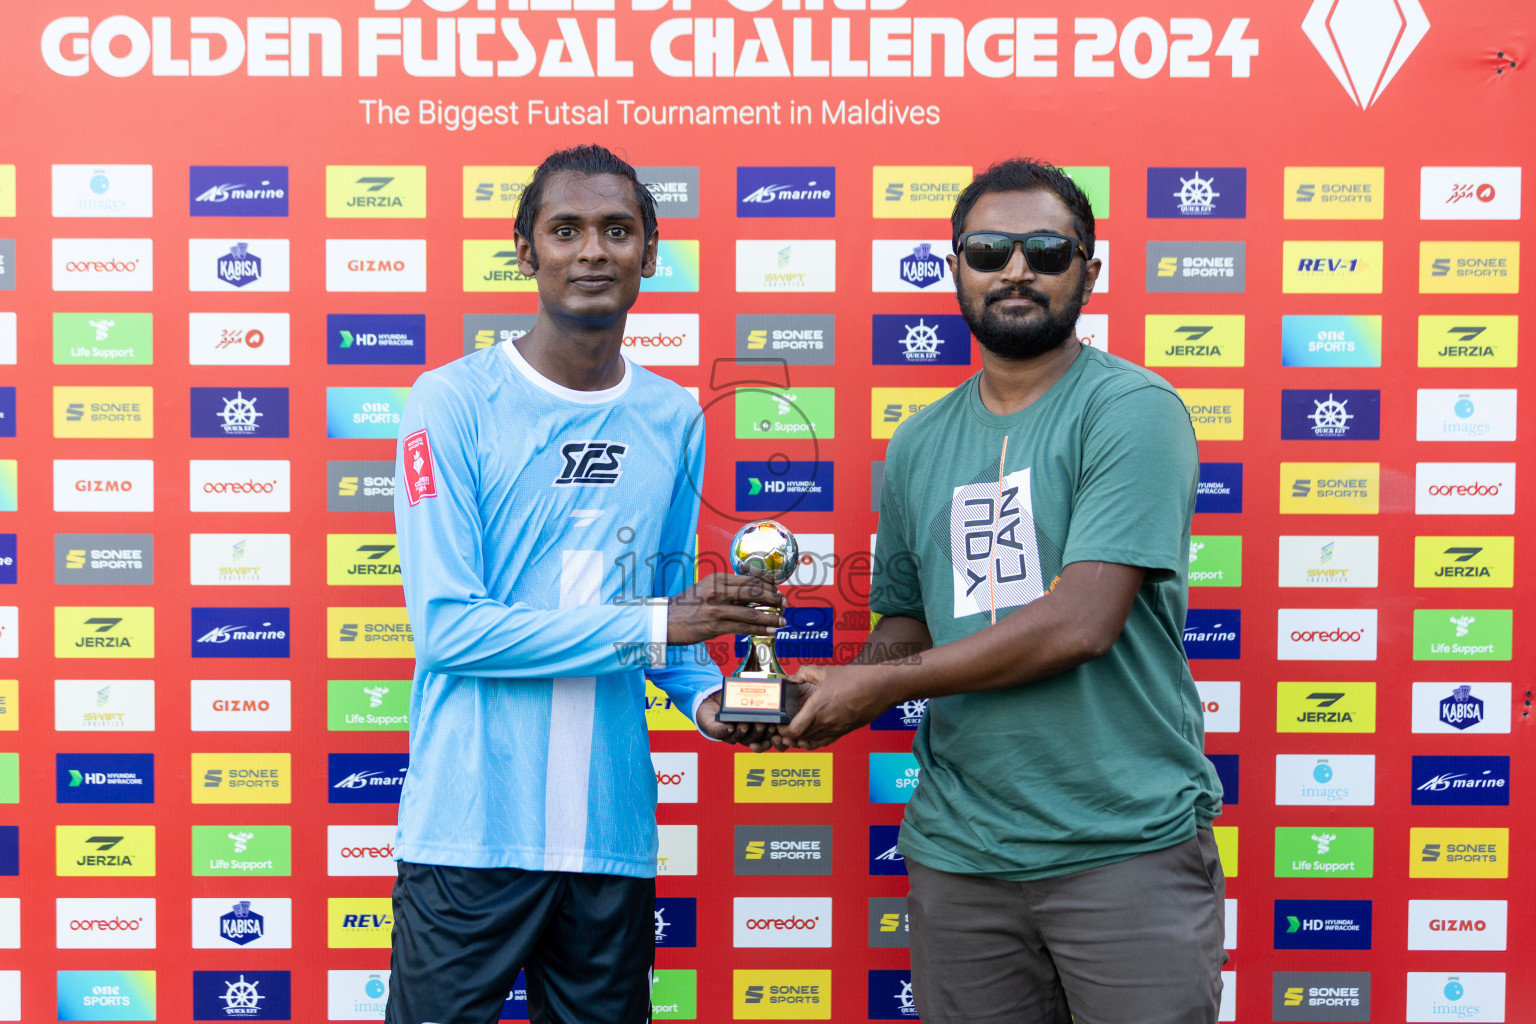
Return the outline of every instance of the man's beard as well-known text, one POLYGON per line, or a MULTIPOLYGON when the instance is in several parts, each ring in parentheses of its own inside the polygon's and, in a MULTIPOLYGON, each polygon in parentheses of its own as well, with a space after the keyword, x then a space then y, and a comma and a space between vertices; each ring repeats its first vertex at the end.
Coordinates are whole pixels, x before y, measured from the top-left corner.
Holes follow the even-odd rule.
POLYGON ((974 300, 961 302, 961 311, 972 333, 983 347, 1001 358, 1019 360, 1034 358, 1060 347, 1072 336, 1083 304, 1080 289, 1074 289, 1058 310, 1051 310, 1046 295, 1025 287, 1003 286, 983 295, 979 309, 974 300), (1031 299, 1037 307, 1021 314, 1010 313, 997 305, 998 300, 1021 297, 1031 299))

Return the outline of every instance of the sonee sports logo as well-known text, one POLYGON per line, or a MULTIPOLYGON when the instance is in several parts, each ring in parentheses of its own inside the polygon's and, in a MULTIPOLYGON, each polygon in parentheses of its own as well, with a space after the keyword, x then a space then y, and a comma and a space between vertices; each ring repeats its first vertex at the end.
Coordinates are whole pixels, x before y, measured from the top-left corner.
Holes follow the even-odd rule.
POLYGON ((564 461, 563 469, 554 481, 554 485, 598 485, 603 486, 616 484, 623 473, 619 462, 627 452, 627 445, 601 440, 567 443, 561 450, 564 461))

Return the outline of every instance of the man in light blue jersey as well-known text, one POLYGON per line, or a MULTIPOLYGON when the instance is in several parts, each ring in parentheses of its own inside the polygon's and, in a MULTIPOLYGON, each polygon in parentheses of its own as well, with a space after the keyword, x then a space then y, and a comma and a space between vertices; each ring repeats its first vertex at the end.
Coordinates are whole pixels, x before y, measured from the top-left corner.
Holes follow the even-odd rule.
POLYGON ((538 281, 539 313, 529 333, 421 375, 405 407, 397 459, 396 515, 406 604, 413 625, 417 663, 411 698, 410 768, 400 797, 389 1024, 490 1024, 523 967, 531 1021, 636 1024, 649 1020, 657 857, 656 790, 642 705, 647 676, 712 739, 762 742, 763 734, 716 721, 721 673, 699 644, 721 634, 771 635, 782 622, 780 594, 762 580, 717 573, 690 587, 704 450, 700 407, 681 387, 625 360, 621 348, 626 315, 655 265, 658 234, 653 200, 628 164, 598 146, 556 152, 541 165, 523 194, 515 226, 519 270, 538 281))

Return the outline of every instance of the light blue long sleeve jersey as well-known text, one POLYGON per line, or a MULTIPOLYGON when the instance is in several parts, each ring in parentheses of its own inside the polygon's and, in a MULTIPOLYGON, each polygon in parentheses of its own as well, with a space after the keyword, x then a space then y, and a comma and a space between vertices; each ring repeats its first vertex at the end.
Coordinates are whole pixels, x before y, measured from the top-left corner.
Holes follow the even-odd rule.
POLYGON ((600 393, 569 390, 538 374, 509 341, 423 374, 408 395, 397 452, 395 512, 405 594, 417 659, 410 704, 410 760, 400 804, 395 856, 407 862, 653 877, 657 871, 656 786, 643 707, 646 675, 688 713, 721 684, 720 670, 695 648, 666 649, 666 599, 691 583, 704 447, 699 405, 679 386, 627 361, 622 382, 600 393))

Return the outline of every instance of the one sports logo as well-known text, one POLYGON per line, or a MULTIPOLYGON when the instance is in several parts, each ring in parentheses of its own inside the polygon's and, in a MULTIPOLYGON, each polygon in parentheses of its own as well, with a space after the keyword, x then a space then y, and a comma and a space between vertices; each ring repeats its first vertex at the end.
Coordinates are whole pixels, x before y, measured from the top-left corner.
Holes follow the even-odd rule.
POLYGON ((627 446, 602 440, 570 442, 561 448, 564 463, 561 473, 554 481, 554 485, 615 485, 622 474, 620 460, 627 452, 627 446))

